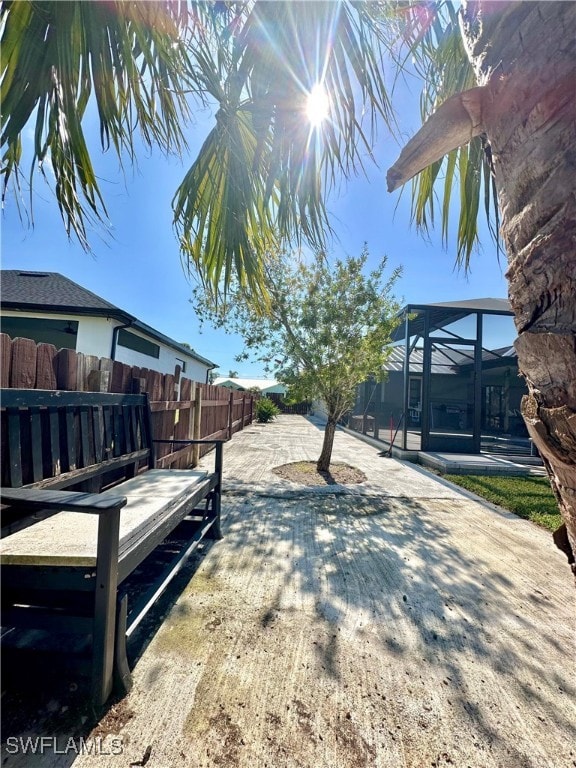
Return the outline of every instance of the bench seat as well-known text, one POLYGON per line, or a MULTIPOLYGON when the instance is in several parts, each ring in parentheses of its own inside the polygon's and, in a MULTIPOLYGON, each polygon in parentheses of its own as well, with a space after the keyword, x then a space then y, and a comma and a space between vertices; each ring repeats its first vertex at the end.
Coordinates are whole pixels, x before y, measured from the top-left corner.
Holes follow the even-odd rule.
MULTIPOLYGON (((205 484, 210 481, 205 470, 172 470, 153 469, 124 482, 121 487, 104 491, 101 495, 126 496, 128 504, 120 511, 119 563, 133 550, 137 543, 148 540, 150 546, 157 541, 158 535, 150 537, 156 527, 171 531, 175 526, 177 516, 180 520, 191 511, 199 499, 205 496, 205 484)), ((12 534, 0 542, 0 555, 3 565, 96 567, 98 518, 94 515, 63 511, 12 534)))

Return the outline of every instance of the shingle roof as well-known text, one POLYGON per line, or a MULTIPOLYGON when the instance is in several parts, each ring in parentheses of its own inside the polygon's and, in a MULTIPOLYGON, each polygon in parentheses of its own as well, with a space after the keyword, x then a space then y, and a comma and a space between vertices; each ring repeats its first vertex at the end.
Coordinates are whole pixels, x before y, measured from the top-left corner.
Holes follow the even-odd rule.
POLYGON ((121 319, 132 318, 129 314, 60 274, 52 272, 36 272, 13 270, 1 270, 1 302, 3 307, 7 308, 30 309, 47 308, 76 312, 95 311, 100 314, 106 312, 121 319))

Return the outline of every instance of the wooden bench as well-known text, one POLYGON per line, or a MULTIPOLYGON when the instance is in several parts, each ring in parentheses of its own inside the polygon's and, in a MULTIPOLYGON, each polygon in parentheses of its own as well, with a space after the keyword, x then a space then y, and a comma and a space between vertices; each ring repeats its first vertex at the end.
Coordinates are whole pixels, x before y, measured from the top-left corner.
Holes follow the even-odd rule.
POLYGON ((131 675, 127 659, 126 638, 203 538, 221 538, 220 515, 223 440, 152 441, 150 409, 147 396, 97 393, 7 389, 1 391, 2 487, 2 540, 0 544, 2 591, 2 626, 46 631, 50 635, 68 634, 83 635, 90 641, 91 695, 95 705, 105 704, 114 686, 122 692, 130 689, 131 675), (186 528, 184 542, 160 578, 146 594, 138 595, 129 611, 126 583, 137 567, 177 528, 186 528), (193 443, 216 444, 214 472, 189 469, 154 469, 154 446, 156 442, 172 442, 175 456, 193 443))

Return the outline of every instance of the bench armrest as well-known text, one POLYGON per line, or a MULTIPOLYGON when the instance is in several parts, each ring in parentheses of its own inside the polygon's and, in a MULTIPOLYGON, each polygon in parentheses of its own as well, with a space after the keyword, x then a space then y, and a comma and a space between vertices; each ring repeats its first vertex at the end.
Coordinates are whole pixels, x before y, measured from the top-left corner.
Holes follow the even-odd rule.
POLYGON ((223 444, 229 442, 228 440, 224 439, 155 439, 151 442, 156 443, 173 444, 177 445, 200 444, 223 444))
POLYGON ((120 495, 100 494, 54 490, 46 490, 30 488, 0 488, 0 500, 4 503, 19 507, 25 507, 29 509, 38 509, 71 511, 97 514, 124 507, 127 502, 126 497, 120 495))

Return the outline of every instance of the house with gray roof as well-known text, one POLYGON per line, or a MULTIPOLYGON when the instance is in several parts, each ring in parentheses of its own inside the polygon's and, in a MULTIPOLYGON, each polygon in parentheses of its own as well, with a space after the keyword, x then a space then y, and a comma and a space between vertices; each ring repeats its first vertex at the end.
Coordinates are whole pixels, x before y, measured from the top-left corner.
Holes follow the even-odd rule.
POLYGON ((10 270, 1 270, 0 275, 0 312, 1 330, 12 338, 22 337, 55 345, 57 349, 68 348, 101 358, 109 358, 129 365, 172 374, 178 365, 186 378, 206 383, 209 371, 217 367, 215 363, 199 354, 186 344, 176 341, 59 273, 10 270))

